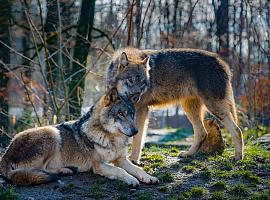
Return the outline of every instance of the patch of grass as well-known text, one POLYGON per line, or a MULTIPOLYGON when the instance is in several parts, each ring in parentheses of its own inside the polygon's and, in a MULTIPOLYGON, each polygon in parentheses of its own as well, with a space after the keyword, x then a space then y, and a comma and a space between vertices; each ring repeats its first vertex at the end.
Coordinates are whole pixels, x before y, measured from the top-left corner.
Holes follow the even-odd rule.
POLYGON ((201 161, 197 160, 193 160, 193 162, 192 160, 190 164, 194 166, 200 168, 198 167, 203 167, 203 163, 201 161))
POLYGON ((162 149, 162 153, 164 153, 164 155, 174 157, 178 157, 180 152, 180 150, 176 147, 169 147, 171 148, 166 148, 162 149))
POLYGON ((138 196, 137 200, 151 200, 152 198, 152 197, 151 193, 147 192, 142 192, 138 194, 138 196))
POLYGON ((186 191, 188 192, 184 192, 178 195, 177 199, 182 200, 186 200, 190 199, 192 195, 190 191, 186 191))
POLYGON ((147 161, 148 162, 147 165, 144 166, 144 170, 147 171, 154 170, 154 169, 163 167, 165 164, 165 159, 163 155, 159 154, 152 154, 148 153, 150 154, 145 154, 142 158, 143 161, 147 161))
POLYGON ((167 182, 173 182, 175 180, 175 176, 170 172, 156 172, 155 171, 154 176, 158 178, 159 180, 160 181, 164 183, 167 182))
POLYGON ((206 179, 210 179, 212 177, 212 173, 210 169, 207 167, 206 167, 200 172, 199 176, 202 178, 206 179))
POLYGON ((166 185, 162 186, 159 186, 158 189, 160 192, 167 193, 170 191, 171 191, 171 187, 166 185))
POLYGON ((13 188, 9 187, 11 188, 6 189, 6 190, 2 188, 0 188, 0 199, 7 200, 15 200, 19 199, 18 194, 15 192, 14 192, 13 188))
POLYGON ((101 185, 97 184, 93 185, 93 186, 90 191, 91 192, 91 196, 96 199, 100 199, 106 197, 106 195, 104 191, 102 189, 101 185))
POLYGON ((127 191, 129 187, 128 188, 128 184, 126 184, 126 183, 122 181, 116 180, 116 186, 117 190, 122 191, 127 191))
POLYGON ((190 190, 191 196, 194 197, 199 197, 203 195, 207 194, 208 190, 200 186, 193 186, 190 190))
POLYGON ((186 165, 185 167, 184 165, 182 169, 184 172, 191 173, 195 172, 196 168, 195 166, 191 165, 186 165))
POLYGON ((262 181, 262 178, 258 177, 260 176, 254 175, 254 173, 248 170, 238 170, 234 172, 234 176, 236 177, 240 177, 239 176, 251 182, 251 183, 258 184, 262 181))
POLYGON ((209 199, 212 200, 224 200, 225 199, 224 192, 219 191, 215 191, 215 193, 214 191, 209 199))
POLYGON ((226 179, 231 177, 232 176, 232 172, 230 171, 221 170, 217 169, 212 169, 212 176, 226 179))
POLYGON ((268 179, 267 184, 270 189, 270 179, 268 179))
POLYGON ((211 186, 211 188, 214 190, 223 190, 227 189, 227 185, 225 181, 224 180, 220 180, 216 182, 214 182, 211 186))
POLYGON ((268 191, 264 191, 253 193, 249 198, 249 200, 270 200, 270 190, 266 190, 268 191))
POLYGON ((247 197, 251 192, 251 191, 246 185, 239 183, 240 184, 236 184, 232 186, 230 190, 230 194, 234 195, 232 196, 241 197, 247 197))
POLYGON ((260 158, 259 160, 264 160, 264 162, 270 159, 270 156, 269 151, 268 151, 261 146, 259 145, 247 145, 245 149, 245 160, 254 160, 258 162, 258 157, 259 158, 260 158))
POLYGON ((117 198, 117 200, 128 200, 128 196, 126 194, 122 193, 120 193, 120 194, 117 198))

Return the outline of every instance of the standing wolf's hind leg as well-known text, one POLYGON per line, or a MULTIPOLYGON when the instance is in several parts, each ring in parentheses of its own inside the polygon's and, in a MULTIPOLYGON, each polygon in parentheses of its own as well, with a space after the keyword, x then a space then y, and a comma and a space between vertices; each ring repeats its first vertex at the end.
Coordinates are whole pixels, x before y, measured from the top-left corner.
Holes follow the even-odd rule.
POLYGON ((230 133, 232 137, 233 141, 235 145, 235 160, 239 160, 243 159, 244 153, 244 145, 242 133, 236 122, 237 118, 235 110, 234 102, 231 102, 231 100, 227 100, 223 99, 225 100, 211 101, 212 102, 206 101, 205 103, 208 110, 215 116, 220 120, 225 127, 230 133))

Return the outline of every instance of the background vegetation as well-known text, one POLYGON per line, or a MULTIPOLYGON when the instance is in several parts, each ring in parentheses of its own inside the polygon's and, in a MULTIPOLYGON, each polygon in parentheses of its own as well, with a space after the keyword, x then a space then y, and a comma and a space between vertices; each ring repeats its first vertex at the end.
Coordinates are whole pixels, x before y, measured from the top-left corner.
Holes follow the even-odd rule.
MULTIPOLYGON (((234 75, 233 84, 238 106, 245 123, 243 125, 253 129, 258 124, 269 125, 270 107, 270 83, 269 79, 270 69, 269 35, 270 27, 270 5, 268 0, 257 0, 253 1, 243 0, 191 0, 187 1, 157 0, 140 1, 142 0, 123 1, 101 0, 97 1, 89 0, 1 0, 0 13, 0 70, 0 126, 2 131, 9 134, 28 127, 54 123, 75 118, 81 115, 81 109, 85 110, 103 92, 105 73, 112 52, 116 49, 128 46, 159 49, 164 48, 198 48, 216 52, 230 64, 234 75)), ((162 115, 168 115, 167 111, 162 115)))

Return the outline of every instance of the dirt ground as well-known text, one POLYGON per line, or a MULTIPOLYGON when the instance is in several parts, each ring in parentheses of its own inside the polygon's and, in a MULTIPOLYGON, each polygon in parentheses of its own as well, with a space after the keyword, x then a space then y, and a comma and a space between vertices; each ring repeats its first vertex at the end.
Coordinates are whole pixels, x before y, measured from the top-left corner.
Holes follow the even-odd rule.
POLYGON ((70 199, 115 199, 119 200, 132 199, 144 200, 157 199, 223 199, 270 199, 270 153, 267 145, 247 145, 245 160, 237 162, 233 160, 233 148, 228 146, 222 156, 216 155, 208 157, 201 155, 191 158, 178 158, 179 152, 188 148, 186 145, 148 144, 144 149, 142 159, 142 164, 145 170, 159 178, 160 183, 156 185, 148 185, 142 184, 137 188, 131 188, 121 181, 109 180, 91 172, 87 173, 78 173, 72 176, 67 177, 63 177, 57 182, 31 187, 22 187, 10 185, 1 180, 3 188, 0 193, 0 199, 19 199, 38 200, 53 199, 57 200, 70 199))

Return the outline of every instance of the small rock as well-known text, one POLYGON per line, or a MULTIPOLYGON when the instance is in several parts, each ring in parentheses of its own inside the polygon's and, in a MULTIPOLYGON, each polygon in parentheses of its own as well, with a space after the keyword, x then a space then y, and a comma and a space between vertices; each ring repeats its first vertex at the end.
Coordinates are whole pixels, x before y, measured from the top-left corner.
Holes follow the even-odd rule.
POLYGON ((131 194, 132 193, 136 192, 137 189, 135 188, 131 188, 133 189, 130 189, 131 194))
POLYGON ((63 185, 65 184, 63 181, 59 180, 58 179, 58 184, 63 185))

